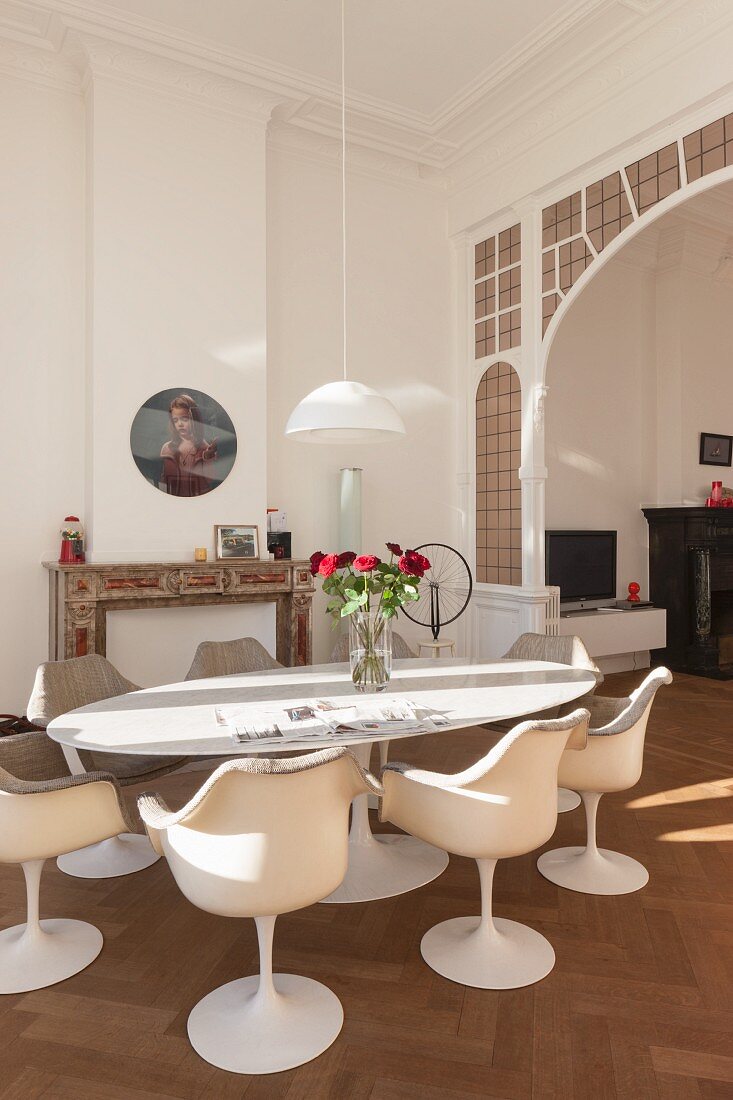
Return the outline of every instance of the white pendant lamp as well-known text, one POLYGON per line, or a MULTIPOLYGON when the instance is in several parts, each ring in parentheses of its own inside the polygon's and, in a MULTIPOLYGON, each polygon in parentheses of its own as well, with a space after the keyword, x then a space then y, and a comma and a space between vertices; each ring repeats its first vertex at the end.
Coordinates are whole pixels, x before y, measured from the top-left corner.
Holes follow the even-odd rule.
POLYGON ((346 134, 344 0, 341 0, 341 125, 342 147, 342 269, 343 291, 343 379, 326 384, 309 393, 294 409, 287 422, 285 434, 301 441, 332 444, 347 443, 366 443, 393 440, 407 434, 400 415, 394 406, 383 394, 361 383, 347 380, 346 244, 346 134))

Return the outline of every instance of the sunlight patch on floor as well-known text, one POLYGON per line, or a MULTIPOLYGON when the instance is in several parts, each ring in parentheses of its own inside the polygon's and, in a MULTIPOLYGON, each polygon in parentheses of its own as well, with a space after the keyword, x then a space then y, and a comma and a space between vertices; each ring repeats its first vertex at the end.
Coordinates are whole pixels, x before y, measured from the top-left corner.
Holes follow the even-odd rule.
POLYGON ((716 824, 707 826, 701 826, 660 834, 655 838, 659 841, 682 843, 693 842, 713 842, 717 843, 733 840, 733 824, 716 824))
POLYGON ((626 803, 626 808, 635 810, 672 805, 677 803, 703 801, 712 798, 723 798, 733 796, 733 778, 728 778, 702 784, 698 784, 661 791, 634 799, 626 803))

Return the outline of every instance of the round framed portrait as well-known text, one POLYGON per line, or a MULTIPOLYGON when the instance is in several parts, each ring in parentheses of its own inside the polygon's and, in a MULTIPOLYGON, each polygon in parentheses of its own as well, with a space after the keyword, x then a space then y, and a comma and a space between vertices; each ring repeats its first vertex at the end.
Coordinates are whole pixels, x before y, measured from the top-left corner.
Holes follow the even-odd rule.
POLYGON ((236 459, 237 447, 236 433, 231 419, 223 407, 209 395, 190 387, 178 387, 161 391, 148 398, 135 415, 130 432, 130 445, 135 464, 145 479, 155 488, 170 495, 182 497, 196 497, 207 493, 218 487, 230 473, 236 459))

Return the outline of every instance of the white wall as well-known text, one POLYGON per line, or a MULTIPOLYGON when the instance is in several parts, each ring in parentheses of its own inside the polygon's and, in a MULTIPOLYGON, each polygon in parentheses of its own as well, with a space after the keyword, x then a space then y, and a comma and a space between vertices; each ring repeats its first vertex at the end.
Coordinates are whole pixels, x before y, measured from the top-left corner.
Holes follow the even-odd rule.
POLYGON ((97 76, 94 82, 89 146, 90 184, 88 203, 90 226, 92 441, 88 454, 87 515, 91 556, 94 561, 147 560, 192 560, 194 545, 212 546, 215 523, 264 524, 266 511, 265 127, 206 111, 189 102, 169 99, 97 76), (221 486, 198 498, 171 497, 148 484, 134 464, 129 445, 130 424, 139 407, 157 391, 178 386, 206 391, 228 411, 237 430, 238 452, 234 468, 221 486))
POLYGON ((656 424, 653 383, 655 368, 655 278, 648 273, 613 261, 591 281, 561 325, 552 348, 547 372, 546 439, 548 473, 546 504, 547 529, 614 529, 618 531, 617 595, 624 599, 629 581, 638 580, 646 594, 648 576, 646 523, 640 507, 656 500, 655 472, 656 424))
MULTIPOLYGON (((373 448, 311 448, 284 440, 282 432, 291 407, 312 387, 340 375, 341 359, 340 195, 338 167, 274 149, 267 164, 264 125, 96 73, 83 97, 10 79, 2 82, 3 196, 3 298, 2 363, 11 404, 24 426, 2 497, 12 528, 5 547, 12 590, 7 599, 0 678, 0 710, 24 711, 36 665, 47 656, 47 578, 39 562, 58 555, 58 532, 65 514, 76 512, 86 523, 90 560, 191 560, 194 545, 211 545, 215 522, 260 523, 263 540, 267 504, 288 510, 296 555, 335 544, 340 466, 364 466, 364 546, 380 550, 388 538, 409 544, 456 539, 455 374, 452 360, 450 266, 441 195, 356 174, 349 182, 350 371, 392 396, 409 430, 405 443, 373 448), (135 467, 129 448, 129 426, 138 407, 156 391, 179 384, 207 391, 229 411, 238 433, 238 459, 225 484, 200 499, 170 498, 149 485, 135 467)), ((164 612, 121 613, 109 619, 109 656, 126 674, 144 685, 184 675, 197 641, 251 633, 273 649, 274 617, 270 607, 177 611, 175 629, 164 612)), ((316 616, 317 656, 328 656, 333 639, 319 607, 316 616)))
MULTIPOLYGON (((284 440, 283 431, 291 410, 309 390, 341 376, 341 251, 340 176, 338 166, 315 162, 283 148, 273 148, 268 156, 268 237, 269 505, 287 510, 293 534, 293 555, 307 556, 316 549, 341 550, 337 543, 339 468, 346 466, 363 466, 363 547, 352 548, 382 554, 387 539, 411 546, 433 541, 454 542, 459 528, 455 468, 455 371, 452 363, 450 261, 441 196, 353 173, 348 180, 348 275, 349 375, 390 395, 403 416, 408 431, 404 442, 339 448, 284 440)), ((335 641, 319 600, 315 612, 316 657, 326 657, 335 641)), ((399 631, 414 637, 415 627, 401 619, 399 631)))
POLYGON ((733 487, 733 469, 699 465, 699 440, 701 431, 733 435, 733 281, 724 281, 696 272, 687 272, 684 289, 686 307, 683 311, 682 348, 683 369, 681 387, 682 429, 679 445, 682 457, 681 468, 681 498, 683 502, 702 504, 709 494, 712 480, 722 480, 724 485, 733 487))
POLYGON ((0 492, 3 521, 3 613, 0 634, 0 711, 24 712, 35 668, 47 655, 47 577, 40 560, 59 556, 60 529, 67 514, 83 514, 83 462, 85 438, 83 297, 83 112, 80 98, 5 76, 0 76, 0 195, 0 366, 6 422, 6 471, 0 492))

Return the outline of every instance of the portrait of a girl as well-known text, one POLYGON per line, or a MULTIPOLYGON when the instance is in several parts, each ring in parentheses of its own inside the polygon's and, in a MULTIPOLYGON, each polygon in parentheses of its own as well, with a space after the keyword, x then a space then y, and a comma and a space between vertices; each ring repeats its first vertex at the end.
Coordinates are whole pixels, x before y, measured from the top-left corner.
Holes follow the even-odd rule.
POLYGON ((200 497, 221 485, 233 468, 237 453, 237 436, 231 417, 217 400, 205 392, 185 385, 160 391, 152 395, 139 408, 130 428, 130 449, 139 471, 150 485, 167 495, 182 498, 200 497))
POLYGON ((171 400, 169 408, 169 424, 171 438, 164 443, 161 449, 162 471, 161 477, 167 493, 177 496, 190 497, 206 494, 212 487, 213 464, 217 457, 217 441, 215 437, 208 441, 205 437, 200 411, 194 399, 188 394, 182 393, 171 400))

